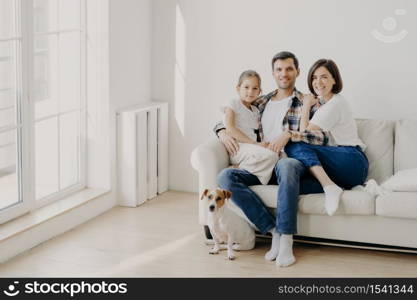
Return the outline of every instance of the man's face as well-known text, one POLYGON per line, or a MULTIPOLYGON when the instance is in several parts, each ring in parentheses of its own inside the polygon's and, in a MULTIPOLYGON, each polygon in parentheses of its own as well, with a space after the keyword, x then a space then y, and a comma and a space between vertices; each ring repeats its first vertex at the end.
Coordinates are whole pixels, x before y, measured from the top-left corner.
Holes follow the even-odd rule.
POLYGON ((299 75, 299 71, 300 70, 295 67, 294 62, 292 58, 286 58, 288 59, 281 60, 279 59, 274 62, 273 71, 272 73, 279 88, 282 89, 290 89, 294 88, 296 79, 299 75))

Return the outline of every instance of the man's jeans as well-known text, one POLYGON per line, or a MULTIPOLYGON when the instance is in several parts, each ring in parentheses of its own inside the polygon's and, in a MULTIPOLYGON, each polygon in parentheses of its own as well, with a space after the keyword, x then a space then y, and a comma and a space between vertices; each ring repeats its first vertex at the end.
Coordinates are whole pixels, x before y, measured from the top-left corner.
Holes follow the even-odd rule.
POLYGON ((269 184, 278 184, 277 207, 275 218, 262 201, 248 186, 261 184, 258 178, 247 171, 240 169, 228 168, 221 171, 218 176, 218 181, 220 188, 232 191, 232 196, 231 200, 241 209, 252 223, 257 227, 260 232, 264 234, 275 227, 278 232, 282 234, 293 234, 297 233, 297 220, 298 200, 299 194, 318 193, 323 192, 322 188, 317 180, 308 175, 307 169, 304 164, 297 160, 292 158, 283 158, 278 161, 275 167, 273 175, 269 184))

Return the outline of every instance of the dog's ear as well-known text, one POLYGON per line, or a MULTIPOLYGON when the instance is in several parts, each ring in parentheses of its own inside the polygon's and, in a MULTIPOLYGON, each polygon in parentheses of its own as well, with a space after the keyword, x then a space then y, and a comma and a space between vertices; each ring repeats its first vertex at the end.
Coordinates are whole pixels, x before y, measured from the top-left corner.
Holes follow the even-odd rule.
POLYGON ((230 199, 232 195, 232 194, 230 191, 226 190, 222 190, 225 198, 228 199, 230 199))
POLYGON ((201 196, 201 200, 203 200, 204 197, 207 196, 209 190, 207 189, 205 189, 202 194, 201 196))

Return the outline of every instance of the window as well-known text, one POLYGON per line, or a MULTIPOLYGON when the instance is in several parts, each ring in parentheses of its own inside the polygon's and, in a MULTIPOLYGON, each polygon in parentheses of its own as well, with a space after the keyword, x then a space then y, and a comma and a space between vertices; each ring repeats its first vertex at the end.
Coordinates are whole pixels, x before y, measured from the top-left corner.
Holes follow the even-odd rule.
POLYGON ((85 187, 85 171, 86 101, 86 17, 85 0, 0 0, 0 222, 4 222, 33 208, 44 205, 85 187))

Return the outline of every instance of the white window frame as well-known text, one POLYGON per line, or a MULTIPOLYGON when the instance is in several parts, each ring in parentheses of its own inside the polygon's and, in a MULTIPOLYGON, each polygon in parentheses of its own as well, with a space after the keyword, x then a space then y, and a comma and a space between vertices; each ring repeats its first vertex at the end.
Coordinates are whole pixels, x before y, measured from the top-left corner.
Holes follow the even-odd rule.
MULTIPOLYGON (((51 203, 67 196, 86 187, 86 159, 87 151, 86 147, 87 125, 87 100, 86 95, 87 88, 86 83, 87 75, 87 51, 86 40, 87 30, 86 26, 87 22, 86 18, 87 8, 86 0, 80 0, 82 10, 80 32, 81 50, 81 66, 82 66, 80 91, 82 104, 80 108, 80 123, 81 133, 80 140, 79 183, 43 198, 38 200, 35 197, 35 129, 34 110, 35 106, 33 92, 34 88, 33 71, 34 58, 33 51, 34 47, 33 40, 34 35, 33 28, 33 0, 16 0, 17 20, 15 20, 20 35, 13 37, 4 38, 0 37, 1 41, 14 40, 20 40, 19 48, 20 52, 16 57, 17 63, 17 76, 19 81, 17 94, 16 111, 20 113, 20 123, 18 118, 16 126, 10 126, 5 128, 1 128, 0 132, 4 132, 21 127, 21 146, 17 148, 16 161, 19 162, 16 166, 16 170, 20 169, 19 196, 19 202, 9 207, 4 208, 0 210, 0 224, 17 217, 30 211, 51 203), (21 47, 24 42, 27 47, 21 47)), ((19 143, 18 138, 15 143, 19 143)))
MULTIPOLYGON (((80 48, 81 69, 80 92, 81 96, 80 100, 81 104, 80 109, 76 109, 62 113, 60 112, 40 119, 32 122, 34 130, 35 127, 35 123, 44 120, 60 116, 76 111, 80 111, 80 141, 79 182, 76 184, 49 195, 40 199, 35 199, 35 209, 49 204, 69 195, 86 187, 86 137, 86 87, 86 69, 87 65, 86 58, 87 54, 86 39, 86 0, 79 0, 81 9, 80 24, 80 28, 64 29, 39 33, 36 35, 47 35, 74 32, 80 32, 80 48)), ((31 55, 29 64, 33 67, 33 55, 31 55)), ((34 108, 36 106, 33 100, 30 107, 34 108)), ((33 0, 29 0, 30 4, 33 8, 33 0)), ((31 76, 31 83, 33 87, 33 76, 31 76)), ((60 166, 60 159, 58 158, 58 169, 60 166)), ((35 161, 35 158, 33 154, 31 161, 35 161)), ((34 42, 30 42, 30 46, 33 47, 34 42)), ((31 51, 31 53, 35 53, 32 47, 31 51)), ((59 14, 57 17, 59 25, 59 14)), ((59 11, 59 1, 58 3, 58 13, 59 11)), ((58 157, 59 157, 60 153, 58 149, 58 157)), ((58 171, 58 176, 60 176, 60 171, 58 171)), ((34 132, 32 136, 36 136, 34 132)), ((34 115, 34 110, 31 114, 34 115)), ((59 130, 57 135, 60 135, 59 130)), ((60 180, 57 181, 60 185, 60 180)))
POLYGON ((23 77, 29 74, 22 68, 26 55, 27 49, 23 51, 22 43, 27 34, 25 22, 28 16, 26 6, 20 1, 15 1, 15 7, 16 11, 14 15, 16 19, 14 20, 18 35, 0 39, 3 41, 16 40, 20 41, 16 55, 17 80, 16 103, 17 122, 16 126, 10 126, 2 129, 0 132, 5 132, 16 129, 18 132, 16 142, 17 146, 16 161, 16 171, 20 173, 18 186, 19 190, 19 201, 11 206, 0 210, 0 224, 29 211, 34 205, 33 197, 30 192, 31 185, 30 184, 32 168, 30 166, 30 151, 28 151, 28 147, 31 137, 28 131, 28 105, 22 105, 23 102, 29 102, 27 81, 23 77), (19 134, 19 128, 21 129, 19 134))

